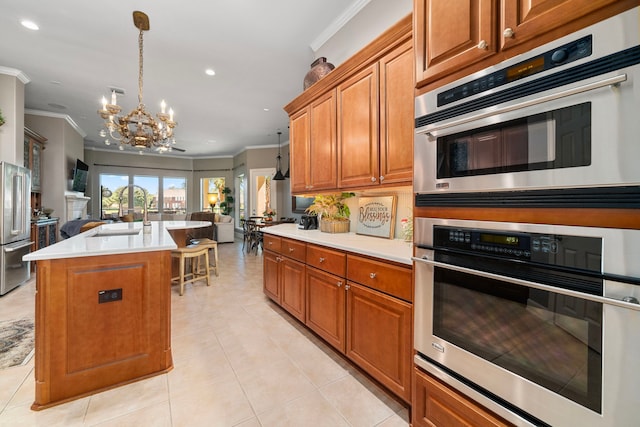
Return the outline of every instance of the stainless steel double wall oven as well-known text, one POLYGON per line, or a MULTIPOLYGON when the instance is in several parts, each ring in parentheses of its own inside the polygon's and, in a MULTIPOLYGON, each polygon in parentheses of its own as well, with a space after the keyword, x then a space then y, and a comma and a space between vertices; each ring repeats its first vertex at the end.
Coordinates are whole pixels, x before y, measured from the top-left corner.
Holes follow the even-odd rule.
POLYGON ((414 174, 415 207, 418 214, 448 207, 470 208, 466 219, 415 218, 415 364, 517 425, 586 426, 637 426, 640 401, 640 264, 640 230, 615 228, 605 223, 583 228, 569 224, 538 224, 535 217, 501 215, 500 222, 473 220, 474 207, 533 209, 570 208, 579 216, 583 207, 637 213, 640 208, 640 11, 638 7, 447 85, 417 98, 414 174))

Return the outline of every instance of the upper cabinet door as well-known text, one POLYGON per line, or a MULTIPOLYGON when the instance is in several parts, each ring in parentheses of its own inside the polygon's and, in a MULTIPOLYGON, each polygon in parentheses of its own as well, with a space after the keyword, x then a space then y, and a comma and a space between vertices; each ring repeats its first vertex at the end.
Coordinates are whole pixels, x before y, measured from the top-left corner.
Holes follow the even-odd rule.
POLYGON ((492 0, 415 0, 414 5, 414 32, 416 51, 416 79, 420 82, 420 86, 444 76, 453 70, 463 68, 492 55, 497 52, 496 20, 497 12, 496 8, 497 2, 492 0))
POLYGON ((413 166, 414 109, 414 79, 413 50, 411 42, 406 42, 379 61, 380 67, 380 183, 411 183, 413 166))
POLYGON ((338 186, 342 188, 359 187, 378 184, 379 173, 378 104, 378 63, 374 63, 339 85, 337 89, 338 111, 338 141, 339 153, 338 186))
MULTIPOLYGON (((600 9, 618 2, 618 0, 509 0, 502 0, 501 5, 502 9, 500 29, 501 49, 505 50, 521 44, 541 35, 561 27, 566 26, 572 21, 596 11, 600 9)), ((563 35, 568 31, 562 31, 563 35)))
POLYGON ((336 129, 336 101, 335 90, 332 90, 311 103, 310 108, 310 135, 307 164, 310 169, 309 174, 309 185, 311 190, 330 189, 336 188, 337 182, 337 152, 336 129))
POLYGON ((303 193, 308 190, 308 166, 309 124, 310 120, 309 115, 309 109, 306 108, 291 116, 290 121, 290 167, 291 193, 303 193))

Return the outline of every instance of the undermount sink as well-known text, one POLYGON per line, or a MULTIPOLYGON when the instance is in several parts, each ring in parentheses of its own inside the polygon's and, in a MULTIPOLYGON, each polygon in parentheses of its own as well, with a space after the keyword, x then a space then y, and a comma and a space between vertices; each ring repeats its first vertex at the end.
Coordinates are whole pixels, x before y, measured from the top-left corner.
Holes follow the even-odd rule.
POLYGON ((96 237, 115 236, 136 235, 140 233, 141 229, 115 229, 109 230, 111 229, 100 230, 96 233, 89 237, 96 237))

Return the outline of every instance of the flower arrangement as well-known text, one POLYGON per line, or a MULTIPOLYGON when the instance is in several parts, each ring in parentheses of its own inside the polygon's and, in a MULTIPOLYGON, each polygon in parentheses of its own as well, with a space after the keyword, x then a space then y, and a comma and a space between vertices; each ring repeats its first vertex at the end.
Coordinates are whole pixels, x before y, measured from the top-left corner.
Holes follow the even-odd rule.
POLYGON ((275 210, 269 207, 267 207, 263 213, 263 216, 270 218, 274 217, 276 214, 275 210))
POLYGON ((403 237, 406 242, 411 242, 413 238, 413 219, 410 217, 406 218, 401 219, 402 235, 403 237))

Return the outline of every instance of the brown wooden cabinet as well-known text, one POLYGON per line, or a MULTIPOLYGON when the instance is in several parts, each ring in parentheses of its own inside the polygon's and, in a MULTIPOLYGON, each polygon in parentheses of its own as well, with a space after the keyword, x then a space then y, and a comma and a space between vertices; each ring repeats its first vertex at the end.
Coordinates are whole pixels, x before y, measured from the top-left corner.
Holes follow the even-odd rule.
POLYGON ((387 54, 377 62, 371 65, 338 86, 337 90, 338 104, 338 135, 339 155, 338 184, 339 188, 359 188, 390 183, 407 183, 411 181, 413 160, 413 105, 414 101, 413 78, 413 52, 411 42, 406 42, 387 54))
POLYGON ((172 368, 171 343, 171 320, 170 251, 147 252, 62 259, 39 260, 35 297, 35 401, 31 408, 38 410, 144 378, 164 373, 172 368))
POLYGON ((53 219, 35 221, 31 223, 31 241, 35 243, 32 248, 32 252, 38 250, 57 242, 58 224, 59 218, 51 218, 53 219))
POLYGON ((320 336, 328 343, 341 352, 345 353, 345 318, 346 312, 345 308, 346 300, 344 278, 309 266, 306 273, 306 306, 307 316, 306 325, 320 336))
POLYGON ((637 0, 568 0, 546 1, 512 0, 455 0, 444 2, 433 0, 415 0, 414 5, 414 27, 417 88, 429 85, 430 89, 492 65, 573 32, 637 5, 637 0))
POLYGON ((407 401, 411 400, 412 340, 412 305, 408 303, 357 283, 348 280, 346 288, 346 355, 358 365, 400 397, 407 401))
POLYGON ((497 27, 496 19, 497 15, 497 2, 493 0, 456 0, 443 2, 436 0, 415 0, 414 5, 414 34, 416 50, 415 54, 416 62, 416 79, 418 87, 447 75, 453 70, 464 68, 469 65, 491 56, 497 52, 495 43, 497 27))
POLYGON ((343 188, 368 186, 378 183, 378 167, 379 161, 378 148, 379 144, 378 123, 378 64, 376 63, 361 71, 338 86, 337 90, 338 138, 339 150, 338 187, 343 188))
POLYGON ((290 116, 291 189, 293 194, 306 194, 320 190, 333 191, 377 186, 381 184, 408 185, 412 179, 414 100, 414 87, 413 44, 411 38, 411 19, 409 15, 309 88, 284 108, 290 116))
POLYGON ((306 244, 289 239, 282 239, 276 238, 279 244, 273 246, 274 239, 270 236, 266 236, 266 241, 264 254, 263 273, 263 285, 265 294, 302 322, 305 322, 306 314, 305 299, 305 279, 306 265, 304 264, 306 244), (277 252, 266 248, 278 248, 277 252))
POLYGON ((312 102, 309 106, 290 117, 291 193, 299 193, 336 188, 337 182, 337 154, 336 131, 336 113, 335 90, 332 90, 312 102))
POLYGON ((440 381, 432 376, 416 368, 414 372, 412 407, 412 426, 417 427, 503 427, 512 425, 440 381))
MULTIPOLYGON (((31 170, 31 191, 38 194, 41 190, 42 160, 42 150, 47 139, 35 132, 27 128, 24 128, 24 167, 25 167, 31 170)), ((40 206, 33 206, 32 202, 32 208, 40 208, 40 206)))

